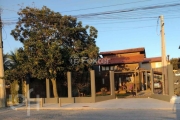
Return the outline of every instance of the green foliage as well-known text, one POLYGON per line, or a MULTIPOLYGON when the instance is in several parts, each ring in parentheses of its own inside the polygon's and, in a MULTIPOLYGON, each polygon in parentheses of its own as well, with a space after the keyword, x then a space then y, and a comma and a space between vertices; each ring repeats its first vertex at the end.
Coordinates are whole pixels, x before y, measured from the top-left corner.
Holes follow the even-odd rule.
POLYGON ((13 81, 14 80, 20 80, 24 79, 26 74, 28 71, 26 69, 25 60, 21 54, 22 54, 21 51, 22 48, 21 48, 15 52, 11 52, 10 54, 7 54, 8 62, 9 64, 8 69, 5 70, 5 72, 4 79, 7 80, 13 81))
POLYGON ((32 8, 26 7, 18 13, 19 17, 19 21, 17 22, 16 29, 12 30, 11 35, 17 40, 21 42, 24 46, 23 50, 28 59, 28 61, 26 64, 33 77, 41 79, 47 78, 52 79, 57 77, 57 72, 67 71, 72 70, 82 70, 86 67, 92 66, 88 64, 83 64, 76 66, 72 66, 69 60, 71 55, 75 54, 81 57, 97 58, 98 52, 98 47, 96 47, 95 40, 97 37, 97 30, 93 27, 86 26, 84 27, 82 26, 82 22, 77 22, 77 19, 71 16, 62 16, 60 13, 52 11, 46 7, 41 8, 43 9, 32 8), (87 31, 87 30, 89 30, 89 35, 87 31))
POLYGON ((3 54, 3 58, 4 64, 3 62, 5 72, 7 70, 8 70, 11 64, 8 58, 8 55, 7 54, 3 54))
POLYGON ((180 58, 174 58, 170 59, 170 62, 173 66, 173 70, 177 70, 180 69, 179 67, 180 65, 180 58))
MULTIPOLYGON (((87 57, 91 59, 94 59, 98 57, 98 53, 99 49, 95 44, 95 40, 97 37, 97 32, 98 32, 95 28, 91 26, 87 26, 83 27, 82 22, 78 22, 77 19, 71 16, 62 16, 59 12, 55 12, 44 6, 42 9, 26 7, 27 8, 22 9, 18 12, 19 20, 16 25, 15 29, 11 31, 11 35, 15 38, 15 40, 19 41, 23 44, 23 48, 19 49, 18 53, 19 57, 18 61, 18 65, 8 73, 11 78, 16 77, 11 74, 14 69, 15 74, 17 74, 19 78, 20 76, 24 77, 25 74, 30 73, 32 77, 40 79, 51 79, 52 82, 55 83, 58 72, 74 71, 78 71, 87 70, 91 68, 92 64, 84 63, 74 66, 69 62, 70 57, 75 54, 79 57, 87 57), (18 70, 22 72, 23 74, 18 73, 18 70)), ((54 83, 52 88, 56 87, 54 83)))

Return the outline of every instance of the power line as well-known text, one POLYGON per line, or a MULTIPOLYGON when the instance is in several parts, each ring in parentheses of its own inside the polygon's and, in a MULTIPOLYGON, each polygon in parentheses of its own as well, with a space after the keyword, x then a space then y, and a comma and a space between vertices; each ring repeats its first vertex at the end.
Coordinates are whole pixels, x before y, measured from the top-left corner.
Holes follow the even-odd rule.
POLYGON ((180 6, 180 3, 175 3, 175 4, 161 5, 154 6, 142 7, 128 9, 120 10, 109 11, 97 13, 93 13, 83 14, 77 15, 73 15, 73 17, 81 18, 82 17, 93 17, 97 16, 110 14, 119 13, 126 13, 134 11, 143 10, 149 10, 163 8, 171 7, 180 6))
POLYGON ((140 29, 152 27, 155 27, 155 25, 150 25, 152 26, 146 26, 136 27, 128 28, 124 28, 116 30, 110 30, 98 31, 99 32, 103 32, 112 31, 116 31, 127 30, 140 29))
POLYGON ((119 4, 110 5, 106 6, 96 7, 87 8, 83 9, 79 9, 67 11, 63 11, 60 13, 66 12, 79 11, 93 9, 102 8, 109 7, 122 5, 131 4, 142 2, 150 1, 152 0, 140 0, 142 1, 131 2, 119 4))
MULTIPOLYGON (((159 6, 149 6, 142 8, 134 8, 127 10, 129 9, 119 10, 105 12, 101 13, 103 12, 94 14, 91 13, 87 14, 82 15, 84 14, 81 15, 80 14, 81 17, 78 17, 80 16, 78 15, 76 15, 74 16, 79 18, 93 17, 96 15, 100 15, 103 16, 101 15, 105 16, 106 15, 118 14, 122 13, 120 14, 125 14, 127 12, 130 14, 132 14, 132 12, 134 12, 141 9, 141 10, 146 9, 147 11, 147 8, 152 8, 149 10, 153 10, 159 8, 170 7, 179 5, 180 3, 178 4, 166 4, 159 6), (83 17, 82 16, 84 16, 85 17, 83 17)), ((36 12, 34 12, 34 14, 39 14, 36 12)), ((139 13, 135 13, 133 14, 138 14, 139 13)), ((138 12, 142 12, 144 11, 140 11, 138 12)), ((156 12, 158 11, 153 11, 156 12)), ((147 13, 146 14, 147 16, 147 13)), ((96 17, 97 19, 97 16, 96 17)))
MULTIPOLYGON (((175 9, 167 10, 167 9, 165 10, 163 9, 169 7, 174 8, 178 7, 180 4, 180 3, 176 3, 174 4, 167 4, 155 6, 148 6, 140 8, 135 8, 120 10, 110 11, 107 15, 106 13, 108 12, 104 12, 96 13, 93 15, 92 13, 88 14, 82 15, 84 17, 78 17, 79 20, 82 20, 87 19, 92 21, 109 20, 107 21, 117 20, 141 20, 145 21, 155 19, 153 18, 157 18, 157 14, 156 16, 152 16, 154 13, 159 14, 161 12, 166 12, 164 13, 170 12, 167 14, 171 14, 171 12, 176 13, 174 12, 179 12, 175 9), (162 9, 162 11, 154 11, 157 9, 162 9), (95 15, 96 17, 93 16, 95 15), (148 13, 147 11, 148 9, 148 13)), ((9 18, 8 20, 3 20, 3 23, 6 24, 15 24, 18 20, 9 18)), ((35 11, 33 12, 29 12, 35 14, 41 14, 35 11)), ((108 23, 104 23, 102 24, 107 24, 108 23)), ((129 22, 131 22, 130 21, 126 21, 129 22)), ((102 22, 100 23, 101 25, 102 23, 102 22)), ((176 17, 178 17, 177 15, 176 17)), ((119 21, 118 23, 120 23, 119 21)), ((133 22, 135 21, 132 21, 133 22)))

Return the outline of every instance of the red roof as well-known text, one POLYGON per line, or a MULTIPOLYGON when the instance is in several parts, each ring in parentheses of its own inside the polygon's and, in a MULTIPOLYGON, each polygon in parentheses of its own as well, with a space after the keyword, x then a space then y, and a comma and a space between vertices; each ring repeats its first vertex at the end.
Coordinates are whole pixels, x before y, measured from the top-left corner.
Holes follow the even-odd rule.
POLYGON ((143 62, 142 63, 157 62, 161 62, 161 57, 153 57, 151 58, 144 58, 143 62))
POLYGON ((143 52, 145 55, 145 48, 143 47, 139 47, 141 48, 134 48, 122 50, 108 51, 104 52, 100 52, 100 55, 108 55, 113 54, 124 53, 122 54, 127 53, 140 52, 143 52))
POLYGON ((118 64, 125 63, 138 63, 143 61, 144 59, 144 54, 139 54, 139 55, 123 57, 119 57, 109 58, 105 58, 99 59, 97 64, 102 65, 118 64))

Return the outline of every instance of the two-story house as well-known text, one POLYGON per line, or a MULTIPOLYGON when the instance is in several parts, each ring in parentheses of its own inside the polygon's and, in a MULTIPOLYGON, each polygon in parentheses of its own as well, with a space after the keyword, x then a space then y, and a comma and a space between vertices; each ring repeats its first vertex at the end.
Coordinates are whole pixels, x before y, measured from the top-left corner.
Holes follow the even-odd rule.
MULTIPOLYGON (((138 91, 143 90, 150 88, 150 77, 149 73, 151 69, 152 68, 156 68, 161 67, 161 57, 147 58, 146 57, 145 48, 141 47, 142 48, 135 48, 122 50, 108 51, 104 52, 100 52, 100 55, 103 57, 98 61, 97 65, 99 65, 99 72, 103 72, 112 70, 115 74, 114 77, 115 81, 115 86, 116 90, 124 91, 130 91, 132 88, 133 86, 133 89, 138 91)), ((104 85, 104 80, 102 80, 102 81, 104 85)), ((107 82, 106 82, 107 84, 109 83, 107 82)))

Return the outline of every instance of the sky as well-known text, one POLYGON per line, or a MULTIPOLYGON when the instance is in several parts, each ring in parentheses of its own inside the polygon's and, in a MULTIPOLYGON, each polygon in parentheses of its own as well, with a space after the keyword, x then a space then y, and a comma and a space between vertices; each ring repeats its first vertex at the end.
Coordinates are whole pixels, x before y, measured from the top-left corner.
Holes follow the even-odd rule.
POLYGON ((46 6, 52 10, 60 13, 63 15, 69 15, 77 17, 77 20, 82 22, 84 26, 87 25, 94 26, 98 31, 98 37, 96 40, 96 44, 99 48, 100 52, 118 50, 128 49, 133 48, 144 47, 146 52, 146 57, 157 57, 161 56, 161 44, 160 21, 159 16, 163 15, 164 17, 165 39, 166 43, 166 55, 170 55, 170 59, 180 57, 180 49, 178 49, 180 44, 180 0, 117 0, 0 0, 1 17, 3 24, 2 33, 3 43, 3 47, 4 53, 8 53, 22 46, 22 45, 19 41, 15 41, 13 37, 9 34, 15 27, 17 20, 18 22, 18 17, 17 13, 19 9, 27 6, 32 7, 41 8, 44 6, 46 6))

